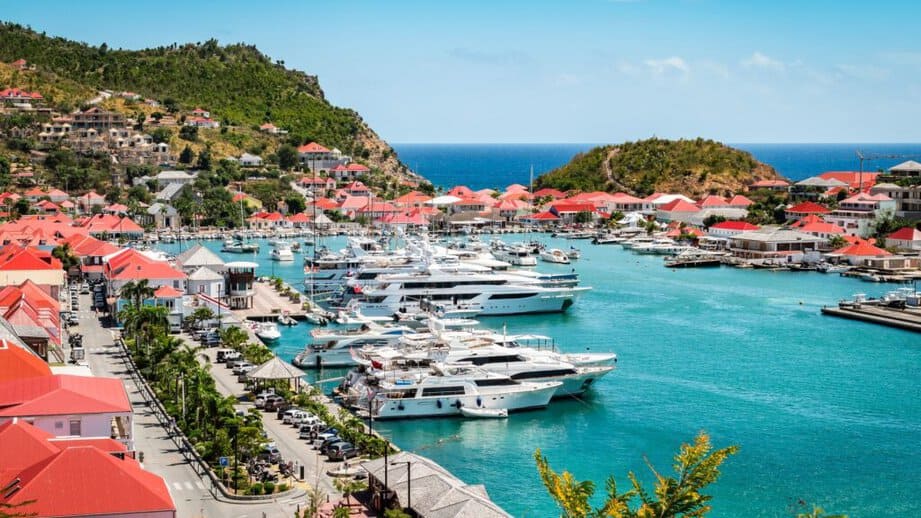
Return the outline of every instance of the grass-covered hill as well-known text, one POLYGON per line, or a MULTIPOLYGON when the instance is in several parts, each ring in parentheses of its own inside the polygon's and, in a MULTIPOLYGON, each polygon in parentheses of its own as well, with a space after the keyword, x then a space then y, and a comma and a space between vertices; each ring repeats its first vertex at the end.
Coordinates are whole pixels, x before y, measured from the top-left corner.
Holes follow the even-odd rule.
MULTIPOLYGON (((199 106, 206 108, 225 125, 253 127, 268 121, 288 130, 292 141, 304 142, 313 140, 336 148, 389 174, 405 173, 406 169, 397 159, 393 150, 375 134, 355 111, 331 105, 325 98, 316 77, 299 71, 286 69, 282 61, 273 61, 252 46, 241 44, 221 46, 215 40, 139 50, 110 49, 104 44, 98 47, 57 37, 51 37, 16 24, 2 23, 0 27, 0 61, 8 63, 21 58, 34 65, 44 78, 59 81, 67 91, 85 94, 97 90, 132 91, 180 110, 190 110, 199 106)), ((26 83, 10 85, 24 87, 41 79, 30 72, 22 72, 20 77, 12 78, 26 83)), ((60 100, 70 104, 76 96, 62 96, 60 100)))
POLYGON ((713 193, 741 192, 754 180, 780 178, 773 168, 756 160, 750 153, 730 147, 716 141, 703 139, 685 140, 669 140, 654 138, 622 144, 601 146, 576 156, 567 164, 537 178, 537 186, 567 190, 594 191, 624 191, 642 195, 658 192, 677 192, 697 196, 713 193))

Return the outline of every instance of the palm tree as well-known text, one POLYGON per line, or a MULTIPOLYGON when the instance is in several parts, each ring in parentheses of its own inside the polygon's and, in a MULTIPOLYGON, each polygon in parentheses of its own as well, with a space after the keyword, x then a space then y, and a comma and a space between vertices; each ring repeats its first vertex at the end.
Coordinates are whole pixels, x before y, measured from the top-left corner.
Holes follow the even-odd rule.
POLYGON ((153 296, 155 290, 149 286, 149 282, 148 279, 140 279, 137 281, 130 281, 123 285, 119 291, 120 297, 129 301, 135 308, 139 308, 143 302, 153 296))

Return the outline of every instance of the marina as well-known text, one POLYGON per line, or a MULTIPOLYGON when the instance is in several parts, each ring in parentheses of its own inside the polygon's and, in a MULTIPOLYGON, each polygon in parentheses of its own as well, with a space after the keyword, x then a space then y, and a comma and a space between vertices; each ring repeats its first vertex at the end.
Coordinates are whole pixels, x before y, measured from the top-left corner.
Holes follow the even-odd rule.
MULTIPOLYGON (((462 479, 484 482, 495 502, 516 516, 548 515, 554 506, 534 476, 532 455, 536 443, 552 458, 566 458, 577 477, 601 480, 610 473, 643 472, 642 460, 631 453, 643 450, 656 465, 667 464, 676 446, 703 427, 718 441, 743 444, 743 453, 729 466, 714 492, 722 507, 713 516, 752 515, 751 508, 765 510, 755 516, 781 516, 790 499, 837 503, 834 509, 848 511, 846 487, 833 483, 843 477, 864 488, 880 487, 876 476, 858 474, 858 466, 873 461, 887 481, 886 490, 907 496, 914 490, 909 482, 917 456, 907 445, 921 440, 921 406, 911 395, 912 368, 921 358, 914 333, 861 322, 823 317, 820 308, 861 291, 878 298, 892 287, 813 271, 797 273, 728 267, 664 269, 662 256, 635 254, 619 246, 585 244, 581 246, 582 257, 576 265, 539 264, 537 273, 568 273, 575 267, 583 284, 592 287, 565 313, 509 317, 476 317, 484 327, 513 334, 539 334, 555 337, 561 353, 615 352, 619 359, 616 371, 598 380, 584 396, 553 401, 545 409, 511 414, 506 419, 476 417, 377 422, 374 428, 403 449, 426 455, 462 479), (804 494, 802 486, 815 470, 826 470, 832 461, 833 475, 804 494), (898 462, 874 449, 867 441, 886 443, 887 451, 897 451, 898 462), (507 469, 492 470, 498 451, 507 469), (609 452, 603 459, 591 454, 603 446, 609 452), (741 496, 739 490, 754 485, 760 489, 741 496), (791 455, 804 461, 790 464, 791 455)), ((272 349, 289 362, 305 348, 312 325, 300 320, 296 327, 280 327, 281 337, 272 349)), ((302 266, 269 261, 264 245, 256 275, 278 275, 295 287, 303 281, 302 266)), ((307 380, 329 380, 322 385, 327 392, 339 384, 347 368, 309 370, 307 380)), ((532 234, 550 248, 568 249, 572 240, 532 234)), ((324 238, 322 243, 334 250, 345 247, 346 237, 324 238)), ((859 504, 866 515, 875 515, 872 501, 859 504)), ((509 242, 522 241, 524 235, 501 236, 509 242)), ((205 241, 205 246, 216 247, 221 243, 205 241)))

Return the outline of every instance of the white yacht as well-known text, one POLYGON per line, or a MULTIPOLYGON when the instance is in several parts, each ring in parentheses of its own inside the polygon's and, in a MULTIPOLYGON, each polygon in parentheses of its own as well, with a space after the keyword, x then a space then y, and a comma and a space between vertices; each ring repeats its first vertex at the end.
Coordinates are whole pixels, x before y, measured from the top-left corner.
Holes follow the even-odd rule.
POLYGON ((493 251, 495 258, 501 261, 507 262, 516 266, 536 266, 536 260, 531 254, 529 249, 522 245, 508 245, 504 247, 493 251))
POLYGON ((382 275, 378 276, 374 285, 365 287, 358 283, 352 283, 346 293, 346 302, 356 300, 362 314, 372 316, 389 316, 399 313, 414 313, 419 311, 420 303, 425 300, 443 306, 449 310, 475 307, 481 315, 503 315, 562 312, 572 306, 577 295, 588 288, 565 286, 545 286, 542 281, 505 273, 478 274, 443 271, 437 268, 430 268, 424 271, 382 275))
POLYGON ((351 353, 351 348, 380 347, 396 344, 403 335, 416 332, 411 328, 406 326, 383 326, 373 323, 367 323, 362 328, 347 330, 333 330, 329 331, 314 329, 311 333, 313 342, 307 345, 301 353, 297 354, 292 363, 300 367, 316 368, 343 367, 356 365, 351 353))
POLYGON ((545 262, 560 264, 570 264, 570 259, 566 253, 559 249, 554 248, 552 249, 547 249, 543 251, 539 254, 540 259, 545 262))
POLYGON ((274 322, 260 322, 255 325, 254 330, 257 337, 266 342, 273 342, 278 340, 281 336, 280 332, 277 326, 274 322))
POLYGON ((294 261, 294 256, 291 245, 289 242, 282 240, 278 240, 273 243, 273 248, 270 253, 271 260, 286 262, 294 261))
POLYGON ((370 399, 361 398, 355 406, 360 409, 370 409, 376 419, 392 419, 422 417, 463 416, 462 407, 515 411, 546 407, 560 386, 561 382, 523 382, 514 380, 506 376, 470 367, 448 367, 434 364, 429 373, 417 372, 407 373, 385 372, 369 375, 367 388, 370 392, 370 399))

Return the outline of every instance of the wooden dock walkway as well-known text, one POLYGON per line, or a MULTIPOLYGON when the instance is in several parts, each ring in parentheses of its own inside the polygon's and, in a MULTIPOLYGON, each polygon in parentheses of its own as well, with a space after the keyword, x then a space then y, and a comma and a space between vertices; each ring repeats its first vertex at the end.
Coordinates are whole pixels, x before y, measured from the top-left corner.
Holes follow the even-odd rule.
MULTIPOLYGON (((278 294, 270 283, 256 281, 253 285, 255 293, 252 308, 240 310, 233 310, 234 315, 241 321, 250 320, 260 320, 275 319, 281 314, 286 312, 294 319, 304 319, 306 314, 301 302, 293 302, 288 298, 278 294)), ((303 302, 305 297, 301 293, 303 302)))

